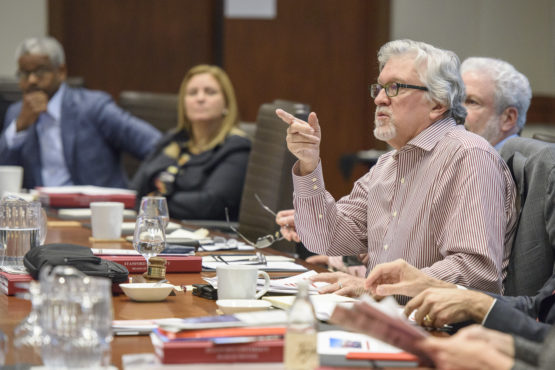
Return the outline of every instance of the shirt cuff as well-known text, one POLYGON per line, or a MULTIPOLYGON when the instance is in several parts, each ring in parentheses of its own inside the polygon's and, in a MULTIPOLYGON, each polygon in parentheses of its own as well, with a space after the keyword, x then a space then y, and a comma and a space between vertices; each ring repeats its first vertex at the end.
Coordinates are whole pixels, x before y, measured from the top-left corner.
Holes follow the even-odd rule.
POLYGON ((295 195, 299 197, 305 198, 309 198, 324 192, 325 188, 324 185, 324 181, 322 172, 321 161, 312 173, 303 176, 297 175, 298 171, 299 161, 297 161, 292 168, 292 172, 295 195))
POLYGON ((495 298, 492 304, 488 310, 481 323, 482 326, 484 326, 487 319, 489 315, 497 301, 495 298))
POLYGON ((456 288, 462 290, 468 290, 468 288, 464 286, 456 284, 456 288))
POLYGON ((27 135, 27 129, 19 132, 16 131, 16 120, 14 119, 8 126, 4 132, 3 136, 4 136, 6 141, 7 147, 11 149, 15 147, 18 147, 22 145, 27 135))

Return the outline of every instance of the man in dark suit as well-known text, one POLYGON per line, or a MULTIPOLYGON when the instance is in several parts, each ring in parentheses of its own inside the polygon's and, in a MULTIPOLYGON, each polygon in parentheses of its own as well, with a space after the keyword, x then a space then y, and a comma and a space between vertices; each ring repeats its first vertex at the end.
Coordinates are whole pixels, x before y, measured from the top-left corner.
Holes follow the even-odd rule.
POLYGON ((405 312, 408 316, 416 309, 415 320, 421 325, 433 327, 440 327, 446 324, 461 322, 470 320, 481 324, 488 328, 518 335, 529 340, 540 341, 544 339, 555 320, 555 273, 535 296, 504 296, 465 289, 429 276, 402 260, 397 260, 392 262, 379 265, 369 274, 365 285, 375 296, 383 296, 397 294, 414 297, 405 307, 405 312))
POLYGON ((520 201, 520 214, 506 277, 504 284, 505 290, 504 294, 513 296, 522 295, 534 295, 553 274, 555 262, 555 144, 527 138, 514 138, 507 141, 503 146, 500 154, 507 163, 515 180, 520 201))
POLYGON ((7 111, 0 143, 0 165, 21 165, 24 169, 23 187, 77 185, 93 185, 113 187, 127 187, 127 178, 121 163, 121 154, 125 151, 143 160, 150 152, 161 135, 159 131, 147 123, 120 109, 106 92, 70 88, 65 83, 67 73, 63 48, 54 38, 28 38, 16 49, 19 82, 23 95, 22 101, 13 104, 7 111))

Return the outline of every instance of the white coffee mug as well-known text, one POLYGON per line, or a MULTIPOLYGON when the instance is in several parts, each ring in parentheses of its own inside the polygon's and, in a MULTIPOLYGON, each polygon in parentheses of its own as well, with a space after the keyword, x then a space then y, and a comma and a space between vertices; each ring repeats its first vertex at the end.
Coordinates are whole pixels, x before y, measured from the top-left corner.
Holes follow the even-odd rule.
POLYGON ((0 197, 6 192, 17 193, 21 192, 22 181, 23 177, 23 168, 19 166, 0 166, 0 197))
POLYGON ((121 237, 121 229, 123 221, 123 214, 124 204, 120 202, 90 202, 91 215, 92 235, 94 239, 117 239, 121 237))
POLYGON ((258 299, 268 291, 270 284, 270 277, 265 271, 259 270, 257 266, 245 265, 226 265, 217 267, 217 281, 218 299, 258 299), (264 287, 257 292, 257 278, 261 275, 265 280, 264 287))

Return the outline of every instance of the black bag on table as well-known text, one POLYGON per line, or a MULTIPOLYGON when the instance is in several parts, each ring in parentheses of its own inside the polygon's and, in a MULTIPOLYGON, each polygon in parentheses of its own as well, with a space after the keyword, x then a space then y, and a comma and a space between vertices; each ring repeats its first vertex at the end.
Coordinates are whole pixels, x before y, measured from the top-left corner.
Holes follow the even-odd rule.
POLYGON ((126 267, 112 261, 104 260, 94 255, 91 248, 79 245, 71 244, 48 244, 42 246, 33 248, 24 255, 24 265, 34 279, 38 279, 40 270, 45 266, 49 265, 53 267, 60 265, 66 265, 71 266, 90 276, 99 277, 105 277, 111 279, 113 283, 127 282, 129 273, 126 267))

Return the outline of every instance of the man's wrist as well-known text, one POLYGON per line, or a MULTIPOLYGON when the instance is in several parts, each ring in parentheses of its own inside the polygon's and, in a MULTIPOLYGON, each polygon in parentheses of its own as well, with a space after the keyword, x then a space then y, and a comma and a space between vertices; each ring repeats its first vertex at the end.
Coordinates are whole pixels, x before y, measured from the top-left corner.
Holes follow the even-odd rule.
POLYGON ((304 176, 313 173, 317 166, 318 166, 319 160, 319 158, 315 163, 310 162, 306 163, 308 162, 299 161, 299 175, 304 176))
POLYGON ((486 294, 478 292, 474 292, 470 291, 474 295, 475 299, 472 299, 474 309, 471 312, 472 317, 475 322, 484 324, 483 323, 485 319, 491 310, 495 302, 494 298, 486 294))

